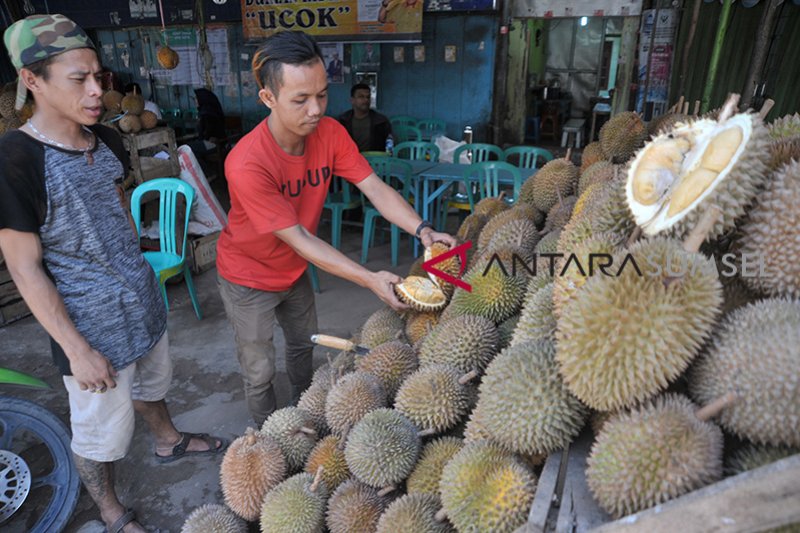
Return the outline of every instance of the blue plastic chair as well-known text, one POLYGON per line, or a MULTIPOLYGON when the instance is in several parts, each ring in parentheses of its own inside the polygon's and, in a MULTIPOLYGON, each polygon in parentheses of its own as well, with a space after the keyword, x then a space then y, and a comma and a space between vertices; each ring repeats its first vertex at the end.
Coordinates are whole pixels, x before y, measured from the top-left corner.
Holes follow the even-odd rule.
POLYGON ((155 271, 165 304, 168 310, 169 306, 165 285, 167 279, 183 273, 197 319, 203 319, 189 266, 186 260, 186 248, 191 207, 196 193, 191 185, 177 178, 158 178, 143 183, 134 189, 131 199, 131 211, 138 235, 141 235, 141 198, 147 192, 157 192, 159 196, 159 251, 144 251, 144 257, 155 271), (175 232, 178 201, 179 195, 183 195, 186 203, 183 238, 182 244, 178 252, 177 237, 175 232))
MULTIPOLYGON (((383 157, 376 156, 367 158, 377 176, 389 185, 396 189, 400 187, 401 194, 405 200, 409 201, 410 185, 413 173, 413 167, 406 161, 391 157, 383 157)), ((364 229, 362 243, 361 265, 367 262, 368 251, 374 237, 376 218, 381 216, 378 210, 370 204, 366 196, 362 195, 364 211, 364 229)), ((391 224, 391 256, 392 266, 397 266, 399 251, 400 230, 398 226, 391 224)))
MULTIPOLYGON (((471 156, 471 163, 473 164, 492 160, 493 158, 499 161, 504 161, 505 157, 503 150, 496 145, 481 143, 470 143, 458 147, 453 153, 453 162, 460 163, 462 154, 467 151, 471 156)), ((448 212, 450 208, 456 208, 464 217, 466 212, 472 212, 473 205, 470 202, 470 194, 474 195, 477 191, 468 190, 466 194, 458 191, 458 186, 455 184, 451 190, 449 199, 442 201, 438 216, 437 227, 443 227, 446 222, 448 212)), ((468 185, 474 189, 474 183, 468 185)))
POLYGON ((516 167, 523 169, 536 169, 540 161, 547 162, 553 160, 553 154, 547 150, 542 148, 527 146, 514 146, 507 148, 504 152, 504 161, 511 163, 516 157, 516 167))
POLYGON ((398 115, 390 118, 390 123, 393 129, 398 126, 408 126, 417 127, 418 119, 412 116, 406 115, 398 115))
POLYGON ((331 210, 331 245, 338 250, 340 249, 343 211, 357 208, 361 205, 358 195, 353 194, 350 183, 338 176, 334 176, 333 180, 332 189, 327 196, 323 208, 331 210))
POLYGON ((314 292, 319 293, 321 292, 319 279, 317 269, 315 265, 309 262, 308 267, 309 273, 311 278, 312 288, 314 292))
POLYGON ((398 125, 397 127, 393 126, 393 131, 392 131, 394 142, 398 143, 403 143, 409 141, 422 141, 422 132, 416 127, 408 125, 398 125))
POLYGON ((473 212, 476 201, 489 197, 496 197, 500 195, 501 191, 499 179, 504 174, 509 175, 513 180, 513 192, 511 196, 506 195, 512 204, 518 197, 522 182, 521 173, 518 167, 502 161, 484 161, 484 162, 472 164, 463 173, 471 213, 473 212), (469 179, 477 174, 479 178, 478 183, 469 179))
POLYGON ((505 156, 503 150, 496 145, 481 143, 473 143, 460 146, 453 152, 453 162, 459 163, 461 154, 465 152, 471 153, 471 158, 470 163, 472 164, 492 160, 493 156, 498 161, 505 161, 505 156))
POLYGON ((394 148, 394 156, 401 159, 424 161, 430 161, 437 162, 439 159, 440 151, 438 147, 433 143, 422 141, 408 141, 397 144, 394 148))
POLYGON ((429 140, 438 134, 444 134, 446 130, 446 123, 444 120, 436 119, 426 119, 422 120, 419 120, 415 127, 420 129, 424 140, 429 140))

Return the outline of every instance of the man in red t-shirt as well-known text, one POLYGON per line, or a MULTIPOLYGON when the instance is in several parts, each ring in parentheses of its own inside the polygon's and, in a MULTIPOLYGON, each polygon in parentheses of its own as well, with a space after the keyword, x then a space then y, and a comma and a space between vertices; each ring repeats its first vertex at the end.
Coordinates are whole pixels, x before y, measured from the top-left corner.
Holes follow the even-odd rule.
POLYGON ((236 351, 243 373, 247 403, 255 422, 260 424, 277 408, 272 383, 275 371, 275 355, 272 337, 276 318, 286 338, 286 367, 295 401, 311 381, 313 345, 309 337, 318 330, 313 292, 305 272, 309 261, 324 270, 372 290, 383 301, 399 311, 407 307, 396 298, 392 287, 402 279, 387 271, 370 272, 315 236, 331 178, 338 175, 358 187, 387 220, 420 238, 425 247, 438 240, 454 246, 453 236, 433 231, 403 198, 376 176, 344 128, 336 120, 324 116, 327 103, 328 78, 318 45, 303 32, 281 32, 267 39, 253 57, 253 72, 260 87, 259 98, 271 111, 270 116, 240 140, 228 156, 225 164, 231 200, 229 222, 219 238, 217 261, 220 293, 235 333, 236 351))

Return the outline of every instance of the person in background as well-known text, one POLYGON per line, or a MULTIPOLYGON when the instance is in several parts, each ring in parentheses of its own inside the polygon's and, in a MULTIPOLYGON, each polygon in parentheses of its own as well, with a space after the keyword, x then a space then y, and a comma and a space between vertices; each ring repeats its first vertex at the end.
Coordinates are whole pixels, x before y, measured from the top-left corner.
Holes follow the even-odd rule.
MULTIPOLYGON (((158 120, 162 119, 161 111, 158 105, 154 102, 149 100, 145 100, 145 110, 149 110, 155 114, 158 120)), ((132 94, 136 91, 136 94, 143 95, 140 85, 136 82, 132 82, 127 84, 124 89, 126 95, 132 94)))
POLYGON ((62 14, 32 15, 7 27, 3 37, 11 62, 19 73, 15 108, 21 109, 29 92, 36 103, 33 115, 25 125, 0 137, 0 248, 14 283, 37 320, 49 336, 53 359, 61 374, 68 395, 72 436, 71 447, 79 476, 110 532, 144 533, 133 511, 121 503, 115 489, 114 463, 128 455, 138 412, 155 438, 154 462, 164 463, 192 455, 221 453, 228 443, 223 439, 176 430, 165 401, 172 377, 166 310, 154 272, 143 256, 122 187, 129 166, 128 155, 117 131, 97 123, 102 113, 101 66, 93 43, 82 29, 62 14))
POLYGON ((224 162, 231 202, 228 224, 220 235, 217 246, 218 285, 225 310, 233 328, 236 352, 242 371, 246 401, 254 421, 260 426, 277 407, 273 383, 276 371, 276 357, 273 336, 275 321, 282 327, 286 344, 285 363, 294 402, 309 385, 312 377, 312 334, 318 333, 315 300, 307 272, 309 262, 323 270, 371 290, 384 303, 400 311, 409 308, 398 300, 393 288, 402 278, 389 271, 371 272, 315 235, 332 178, 338 176, 357 187, 388 221, 420 239, 425 247, 438 240, 454 246, 454 237, 434 231, 430 222, 423 221, 405 199, 377 176, 339 122, 325 115, 328 99, 328 79, 320 48, 312 38, 302 32, 284 31, 269 37, 253 56, 252 69, 259 88, 259 100, 271 110, 269 115, 235 145, 224 162))
POLYGON ((226 138, 225 127, 225 119, 223 109, 219 100, 213 92, 204 88, 199 88, 194 90, 197 103, 198 117, 197 131, 198 135, 198 139, 189 143, 196 155, 202 155, 210 152, 216 148, 217 141, 226 138))
POLYGON ((343 125, 361 152, 368 151, 384 151, 386 147, 386 139, 392 132, 391 123, 387 117, 370 108, 371 98, 371 91, 368 85, 362 83, 352 86, 351 91, 351 101, 352 109, 345 112, 338 117, 339 122, 343 125))

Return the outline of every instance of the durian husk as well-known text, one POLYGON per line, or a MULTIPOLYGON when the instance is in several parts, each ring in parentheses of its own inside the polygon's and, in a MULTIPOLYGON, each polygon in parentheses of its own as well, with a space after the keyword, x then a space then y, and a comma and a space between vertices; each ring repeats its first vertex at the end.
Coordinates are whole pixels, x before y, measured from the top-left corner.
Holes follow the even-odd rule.
POLYGON ((510 345, 513 347, 530 341, 549 340, 554 341, 557 322, 554 312, 553 291, 553 282, 549 282, 541 288, 538 278, 530 281, 527 291, 525 302, 510 345))
POLYGON ((490 319, 471 315, 465 315, 446 321, 440 322, 423 341, 419 355, 420 367, 436 364, 446 364, 454 366, 462 373, 484 369, 499 350, 499 335, 495 325, 490 319))
POLYGON ((792 115, 788 114, 775 120, 767 126, 770 137, 776 139, 787 138, 800 135, 800 114, 796 112, 792 115))
POLYGON ((476 203, 473 212, 475 214, 484 215, 490 218, 510 208, 510 205, 505 200, 502 195, 497 197, 487 197, 482 199, 476 203))
POLYGON ((333 435, 329 435, 318 442, 314 449, 310 453, 305 466, 305 472, 314 475, 318 472, 319 467, 323 467, 322 478, 329 490, 336 490, 336 488, 350 477, 350 473, 344 455, 344 448, 341 437, 333 435))
POLYGON ((118 125, 119 129, 125 133, 138 133, 142 129, 141 121, 138 116, 134 115, 126 115, 118 121, 118 125))
POLYGON ((167 70, 171 70, 177 67, 179 63, 179 56, 176 51, 165 45, 160 47, 157 53, 157 60, 160 65, 167 70))
POLYGON ((131 93, 122 98, 120 105, 121 111, 131 115, 140 116, 144 110, 144 99, 140 94, 131 93))
POLYGON ((468 390, 471 385, 459 383, 462 373, 454 367, 447 365, 426 365, 407 378, 398 391, 394 408, 404 415, 419 428, 438 434, 455 426, 467 413, 470 406, 470 396, 475 395, 468 390))
POLYGON ((424 338, 438 323, 440 314, 433 312, 413 312, 406 320, 405 334, 410 343, 414 345, 424 338))
MULTIPOLYGON (((445 260, 435 264, 435 268, 457 279, 462 273, 461 259, 457 254, 445 260)), ((431 247, 425 250, 424 257, 426 261, 437 258, 441 255, 450 251, 450 249, 446 244, 439 242, 435 242, 431 247)), ((455 287, 450 283, 428 272, 427 275, 441 290, 449 301, 455 287)))
POLYGON ((301 471, 311 451, 316 444, 318 437, 311 415, 305 411, 296 407, 285 407, 274 412, 266 419, 261 428, 261 433, 274 439, 283 452, 290 473, 301 471))
POLYGON ((351 479, 341 484, 334 492, 328 502, 327 516, 326 520, 330 533, 374 533, 379 519, 384 512, 390 501, 388 497, 379 495, 377 490, 355 479, 351 479))
POLYGON ((725 470, 728 475, 734 475, 766 465, 780 460, 787 457, 800 453, 800 448, 796 447, 759 445, 749 443, 737 450, 726 460, 725 470))
POLYGON ((578 185, 577 193, 580 197, 588 187, 596 183, 605 183, 615 179, 615 170, 619 167, 607 161, 599 161, 589 167, 581 173, 578 185))
POLYGON ((197 508, 188 516, 181 529, 181 533, 247 533, 248 529, 246 522, 237 516, 228 508, 222 505, 214 504, 206 504, 197 508))
POLYGON ((455 533, 455 531, 447 521, 437 519, 436 514, 440 507, 438 495, 414 493, 405 495, 391 503, 379 520, 375 533, 424 532, 425 533, 455 533))
POLYGON ((573 194, 578 180, 578 168, 567 159, 562 158, 549 161, 531 177, 524 182, 520 190, 518 201, 530 204, 546 214, 558 201, 559 197, 563 198, 573 194))
POLYGON ((403 318, 396 312, 392 309, 388 307, 384 307, 373 313, 367 320, 361 330, 360 345, 369 348, 373 348, 386 342, 399 339, 403 332, 405 325, 403 318))
POLYGON ((327 398, 325 411, 327 423, 333 433, 342 436, 368 413, 374 410, 388 405, 388 399, 382 381, 377 377, 362 371, 357 371, 343 376, 330 391, 327 398))
POLYGON ((102 101, 105 109, 114 113, 118 115, 121 111, 121 103, 124 97, 124 96, 121 92, 114 90, 110 90, 103 94, 102 101))
POLYGON ((404 380, 417 370, 419 364, 417 356, 412 347, 402 341, 390 341, 372 349, 369 354, 359 358, 356 363, 357 370, 372 374, 380 380, 386 393, 388 399, 393 399, 404 380))
POLYGON ((624 163, 630 159, 645 141, 647 134, 646 128, 639 115, 633 112, 623 112, 610 118, 601 128, 599 134, 599 141, 604 154, 615 163, 624 163))
POLYGON ((427 443, 424 447, 419 461, 405 483, 409 494, 416 493, 429 494, 438 497, 440 480, 442 471, 447 463, 465 445, 461 439, 445 436, 427 443))
POLYGON ((325 513, 327 500, 330 493, 324 482, 307 473, 299 473, 283 482, 267 494, 263 503, 260 518, 261 531, 268 532, 314 532, 323 531, 325 524, 325 513))
POLYGON ((155 113, 148 110, 144 110, 140 115, 140 120, 142 124, 142 128, 146 130, 152 129, 156 127, 158 123, 158 119, 155 113))
POLYGON ((582 175, 587 168, 600 161, 605 161, 606 157, 598 140, 588 144, 584 149, 582 153, 580 171, 582 175))
POLYGON ((569 222, 575 205, 577 201, 577 196, 569 196, 566 198, 559 200, 548 213, 543 231, 561 230, 569 222))

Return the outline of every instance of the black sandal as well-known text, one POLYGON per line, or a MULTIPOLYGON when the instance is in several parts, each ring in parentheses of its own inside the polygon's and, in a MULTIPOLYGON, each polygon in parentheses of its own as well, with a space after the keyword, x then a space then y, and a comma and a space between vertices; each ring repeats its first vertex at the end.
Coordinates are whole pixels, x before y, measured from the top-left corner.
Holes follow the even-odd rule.
POLYGON ((225 450, 229 443, 227 439, 211 436, 206 433, 195 433, 181 432, 182 437, 180 442, 174 446, 170 455, 163 456, 155 452, 156 461, 162 464, 170 463, 186 456, 195 455, 210 455, 217 454, 225 450), (197 438, 206 442, 209 448, 208 450, 187 450, 192 438, 197 438), (220 445, 215 445, 218 440, 220 445))
MULTIPOLYGON (((107 533, 122 533, 125 526, 136 520, 136 514, 134 510, 128 507, 123 515, 112 524, 109 529, 103 530, 107 533)), ((160 529, 147 527, 144 528, 149 532, 154 533, 160 533, 160 529)))

